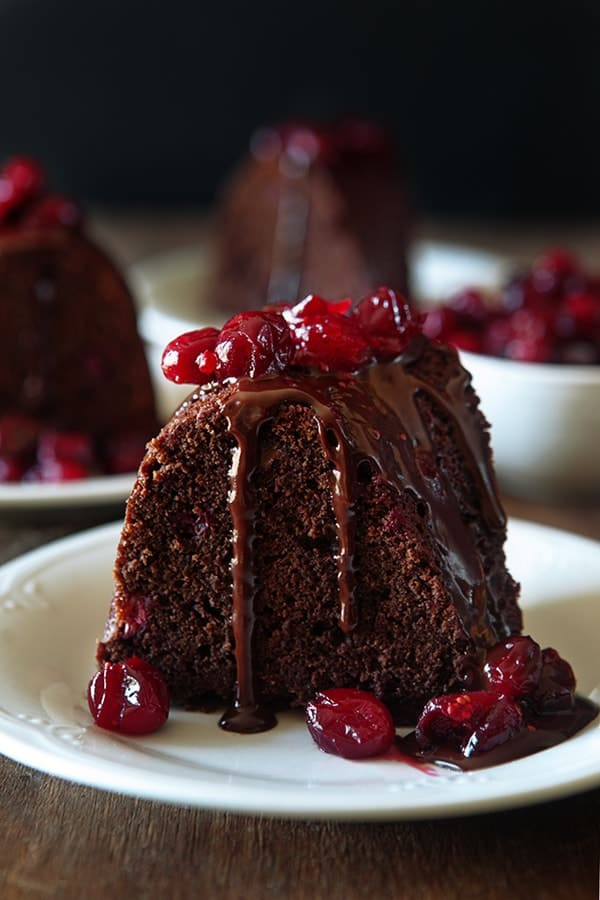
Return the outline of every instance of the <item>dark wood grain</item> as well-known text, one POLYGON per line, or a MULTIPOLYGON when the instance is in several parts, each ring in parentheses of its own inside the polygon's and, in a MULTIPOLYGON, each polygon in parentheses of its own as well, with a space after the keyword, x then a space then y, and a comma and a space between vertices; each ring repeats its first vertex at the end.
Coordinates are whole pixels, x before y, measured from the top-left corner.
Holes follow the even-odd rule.
MULTIPOLYGON (((600 850, 600 789, 560 801, 491 815, 444 820, 378 824, 281 821, 187 809, 125 797, 61 781, 0 757, 0 900, 59 898, 66 900, 176 898, 253 898, 348 900, 355 898, 414 898, 418 900, 505 900, 590 900, 597 897, 600 850)), ((0 522, 0 562, 50 540, 118 515, 119 509, 74 515, 64 513, 42 521, 37 514, 21 521, 4 517, 0 522)), ((197 220, 179 220, 173 227, 104 220, 99 224, 126 260, 166 247, 194 242, 203 229, 197 220)), ((507 498, 508 513, 600 539, 600 507, 551 507, 507 498)))

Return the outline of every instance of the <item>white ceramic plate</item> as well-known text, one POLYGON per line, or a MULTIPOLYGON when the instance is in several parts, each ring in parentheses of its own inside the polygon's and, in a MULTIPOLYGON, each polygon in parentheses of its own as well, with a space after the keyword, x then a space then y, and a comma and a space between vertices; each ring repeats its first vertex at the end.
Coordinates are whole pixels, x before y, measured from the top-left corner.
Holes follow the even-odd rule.
POLYGON ((131 490, 135 477, 135 472, 122 475, 106 476, 63 482, 59 484, 24 484, 18 483, 0 484, 0 511, 21 511, 41 509, 52 509, 116 504, 125 501, 131 490))
MULTIPOLYGON (((566 743, 524 759, 471 773, 451 773, 440 769, 434 777, 398 761, 347 761, 318 751, 298 714, 281 715, 279 727, 262 735, 225 734, 217 725, 219 715, 174 711, 165 727, 153 736, 127 739, 94 727, 84 698, 87 682, 94 669, 95 640, 102 632, 111 592, 111 569, 120 525, 114 524, 54 543, 0 568, 0 750, 23 763, 67 779, 128 794, 187 805, 288 817, 376 820, 443 816, 487 811, 549 799, 600 785, 600 723, 594 723, 566 743)), ((597 647, 600 624, 600 546, 589 540, 514 520, 509 529, 508 553, 511 570, 522 581, 526 626, 542 643, 555 645, 575 665, 581 693, 598 695, 600 664, 597 647)))

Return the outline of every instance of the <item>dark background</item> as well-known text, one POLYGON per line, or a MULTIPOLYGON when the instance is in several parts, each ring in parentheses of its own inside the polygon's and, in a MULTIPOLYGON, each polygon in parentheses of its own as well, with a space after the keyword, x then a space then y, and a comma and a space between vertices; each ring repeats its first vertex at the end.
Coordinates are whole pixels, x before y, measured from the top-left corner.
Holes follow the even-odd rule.
POLYGON ((511 219, 572 217, 583 219, 599 215, 600 2, 510 3, 386 2, 204 2, 119 0, 0 0, 0 158, 15 152, 33 153, 46 163, 55 187, 72 192, 85 201, 107 205, 189 206, 209 204, 228 170, 244 149, 255 125, 290 116, 368 115, 388 123, 402 146, 418 209, 427 214, 511 219))

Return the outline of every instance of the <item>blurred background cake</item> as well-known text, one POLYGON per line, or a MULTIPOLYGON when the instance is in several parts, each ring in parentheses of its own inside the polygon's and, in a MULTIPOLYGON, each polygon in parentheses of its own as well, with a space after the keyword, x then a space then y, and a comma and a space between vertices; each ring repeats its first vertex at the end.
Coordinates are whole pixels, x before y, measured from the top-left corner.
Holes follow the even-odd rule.
POLYGON ((137 333, 133 299, 121 274, 105 253, 84 235, 80 208, 66 196, 48 193, 40 166, 32 159, 21 157, 10 159, 0 171, 0 444, 0 481, 66 481, 97 474, 135 471, 147 441, 157 426, 153 394, 142 343, 137 333))
POLYGON ((259 307, 265 303, 292 302, 310 292, 337 299, 347 296, 362 297, 375 285, 386 283, 406 293, 408 285, 406 252, 409 216, 405 187, 399 172, 397 156, 392 138, 382 126, 365 120, 347 120, 327 125, 290 122, 254 132, 248 153, 227 184, 217 208, 214 272, 206 288, 206 301, 220 309, 229 310, 259 307))

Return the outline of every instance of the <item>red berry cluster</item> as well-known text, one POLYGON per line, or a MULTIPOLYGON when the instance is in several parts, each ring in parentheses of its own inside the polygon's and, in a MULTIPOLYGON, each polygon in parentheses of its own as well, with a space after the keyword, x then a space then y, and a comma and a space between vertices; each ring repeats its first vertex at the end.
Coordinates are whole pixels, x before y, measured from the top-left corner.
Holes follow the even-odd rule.
POLYGON ((129 657, 125 662, 115 663, 106 663, 91 679, 88 688, 88 703, 90 711, 97 725, 105 729, 125 734, 138 735, 153 732, 162 726, 168 718, 170 704, 168 690, 162 674, 143 659, 136 657, 129 657))
POLYGON ((0 483, 17 482, 66 482, 89 477, 99 473, 119 474, 136 471, 144 452, 145 442, 143 435, 135 433, 113 436, 101 446, 89 434, 45 428, 33 418, 16 413, 0 416, 0 483))
POLYGON ((81 225, 82 217, 80 208, 71 200, 65 196, 48 192, 46 188, 44 172, 36 161, 28 157, 20 156, 8 160, 0 171, 0 230, 7 228, 31 228, 61 226, 75 228, 81 225))
POLYGON ((571 666, 552 648, 543 649, 528 636, 513 636, 489 650, 484 670, 486 690, 441 696, 432 699, 426 704, 416 726, 416 738, 419 748, 427 751, 448 748, 459 751, 467 758, 487 752, 517 736, 527 727, 532 716, 550 715, 571 710, 574 702, 575 679, 571 666))
POLYGON ((529 271, 509 281, 496 298, 486 299, 481 291, 470 289, 464 290, 452 297, 446 305, 433 309, 428 313, 423 330, 428 336, 454 345, 464 350, 526 362, 577 364, 596 364, 600 362, 600 279, 585 273, 575 257, 563 250, 554 250, 538 258, 529 271))
POLYGON ((241 313, 228 320, 221 329, 205 328, 184 334, 169 343, 165 349, 162 359, 163 372, 170 381, 186 384, 203 384, 228 378, 280 373, 291 367, 312 367, 327 371, 349 372, 357 370, 375 361, 392 358, 403 352, 413 337, 421 332, 421 317, 415 314, 403 297, 385 286, 354 305, 349 299, 331 303, 316 295, 310 295, 294 305, 285 305, 241 313))
MULTIPOLYGON (((485 690, 451 694, 432 698, 425 706, 417 724, 415 735, 418 747, 423 751, 458 751, 467 758, 486 752, 514 738, 526 729, 532 718, 570 711, 574 704, 575 677, 569 664, 552 648, 543 649, 530 637, 516 635, 497 645, 489 651, 484 669, 485 690)), ((382 702, 369 692, 342 688, 336 688, 318 693, 315 699, 307 704, 306 713, 307 726, 314 740, 322 750, 347 758, 362 758, 381 754, 389 749, 394 740, 395 733, 391 714, 382 702)))

